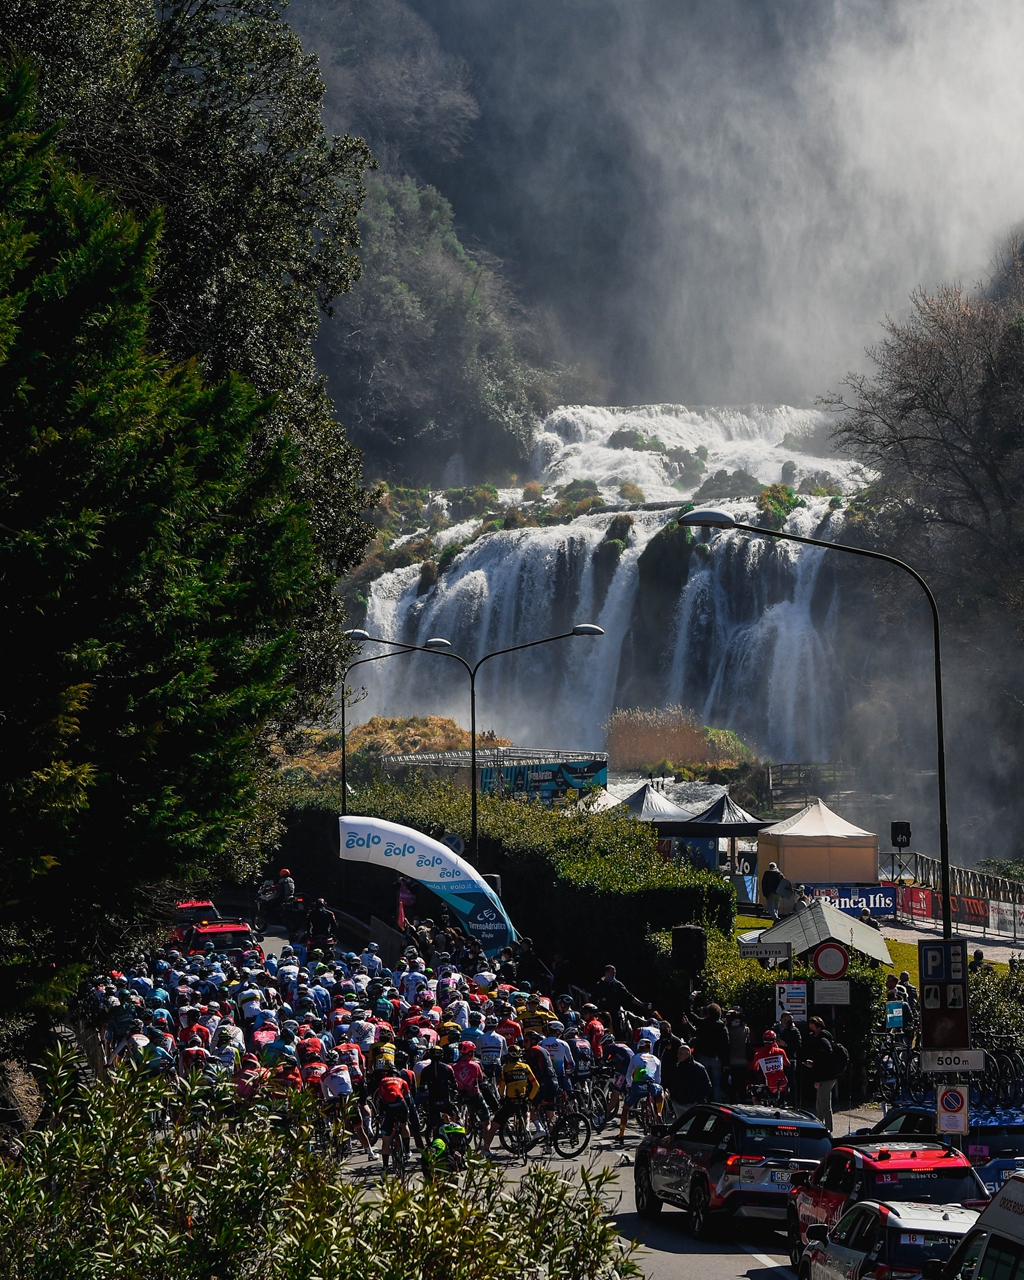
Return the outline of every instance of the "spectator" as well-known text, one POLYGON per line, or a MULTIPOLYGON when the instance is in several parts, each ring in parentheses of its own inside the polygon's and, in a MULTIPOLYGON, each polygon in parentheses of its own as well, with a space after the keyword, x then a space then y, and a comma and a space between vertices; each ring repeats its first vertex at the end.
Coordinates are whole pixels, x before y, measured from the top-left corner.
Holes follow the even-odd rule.
POLYGON ((880 931, 880 926, 871 916, 870 908, 866 906, 861 909, 859 918, 861 923, 880 931))
POLYGON ((729 1062, 730 1044, 729 1032, 722 1020, 721 1007, 713 1003, 706 1007, 703 1018, 698 1021, 693 1048, 694 1057, 706 1070, 710 1078, 715 1101, 723 1101, 722 1086, 723 1067, 729 1062))
POLYGON ((606 965, 603 977, 595 985, 592 995, 594 1002, 601 1010, 607 1010, 612 1020, 614 1032, 618 1038, 622 1038, 626 1032, 623 1023, 623 1010, 627 1006, 639 1011, 645 1006, 617 979, 615 965, 606 965))
POLYGON ((748 1074, 748 1056, 750 1040, 749 1029, 739 1008, 734 1008, 727 1013, 726 1022, 729 1038, 729 1051, 728 1064, 730 1097, 732 1101, 741 1101, 745 1099, 748 1074))
POLYGON ((531 990, 548 993, 548 985, 551 978, 551 974, 533 949, 532 939, 525 937, 520 940, 520 952, 517 964, 517 978, 520 984, 528 981, 531 990))
POLYGON ((694 1058, 690 1046, 681 1043, 676 1051, 676 1060, 673 1064, 664 1063, 663 1074, 668 1069, 668 1075, 663 1077, 670 1094, 670 1100, 676 1117, 692 1105, 708 1101, 712 1095, 712 1084, 706 1068, 694 1058))
POLYGON ((771 862, 762 877, 761 887, 770 916, 776 921, 779 917, 779 896, 778 891, 784 877, 775 862, 771 862))
POLYGON ((810 1019, 808 1025, 808 1057, 804 1063, 810 1071, 813 1085, 816 1091, 815 1102, 815 1111, 818 1118, 831 1135, 833 1125, 832 1096, 837 1080, 834 1044, 831 1036, 825 1029, 823 1020, 816 1016, 810 1019))
POLYGON ((919 994, 916 986, 911 983, 909 971, 903 970, 899 976, 899 984, 905 988, 907 993, 907 997, 915 1016, 916 1021, 919 1001, 919 994))

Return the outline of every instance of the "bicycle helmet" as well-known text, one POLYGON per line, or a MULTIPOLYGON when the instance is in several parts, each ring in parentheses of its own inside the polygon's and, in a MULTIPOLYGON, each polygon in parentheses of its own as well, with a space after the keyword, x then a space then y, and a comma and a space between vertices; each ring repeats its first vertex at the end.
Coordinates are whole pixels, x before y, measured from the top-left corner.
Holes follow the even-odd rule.
POLYGON ((764 1042, 773 1042, 777 1040, 777 1036, 774 1030, 769 1029, 764 1032, 763 1036, 764 1042))
POLYGON ((507 1051, 507 1056, 510 1061, 519 1061, 522 1057, 522 1050, 516 1045, 511 1045, 507 1051))
POLYGON ((652 1045, 650 1040, 646 1038, 642 1038, 637 1043, 637 1051, 640 1052, 646 1047, 647 1052, 651 1049, 652 1045))
POLYGON ((556 1035, 564 1030, 564 1024, 557 1020, 553 1020, 548 1023, 548 1030, 556 1035))
POLYGON ((279 878, 289 877, 291 873, 289 869, 285 868, 282 868, 279 873, 279 878))
POLYGON ((368 952, 373 953, 377 953, 379 950, 379 945, 375 942, 369 942, 365 949, 368 952))
MULTIPOLYGON (((493 1015, 488 1015, 484 1020, 484 1025, 488 1030, 498 1027, 498 1018, 493 1015)), ((473 1020, 472 1014, 469 1020, 473 1020)))
POLYGON ((472 1056, 475 1052, 475 1046, 472 1041, 466 1041, 460 1042, 459 1049, 460 1056, 465 1057, 472 1056))

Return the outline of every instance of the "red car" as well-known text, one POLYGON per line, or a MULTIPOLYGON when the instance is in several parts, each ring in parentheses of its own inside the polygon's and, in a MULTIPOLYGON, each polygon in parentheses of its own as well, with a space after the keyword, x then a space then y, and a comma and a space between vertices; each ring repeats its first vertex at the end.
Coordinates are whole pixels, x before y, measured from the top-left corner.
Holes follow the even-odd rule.
POLYGON ((792 1265, 798 1269, 811 1226, 830 1228, 858 1201, 905 1201, 979 1208, 990 1199, 987 1189, 963 1152, 928 1139, 918 1141, 883 1142, 862 1146, 836 1146, 810 1175, 794 1172, 787 1214, 787 1229, 792 1265))
POLYGON ((216 921, 221 915, 211 900, 187 900, 176 903, 175 925, 166 945, 177 947, 182 944, 189 929, 194 925, 202 921, 216 921))
POLYGON ((232 956, 240 955, 244 951, 254 951, 263 960, 264 954, 255 937, 248 921, 223 917, 213 920, 202 920, 186 928, 181 945, 187 955, 200 954, 212 949, 206 945, 211 942, 213 953, 225 953, 232 956))

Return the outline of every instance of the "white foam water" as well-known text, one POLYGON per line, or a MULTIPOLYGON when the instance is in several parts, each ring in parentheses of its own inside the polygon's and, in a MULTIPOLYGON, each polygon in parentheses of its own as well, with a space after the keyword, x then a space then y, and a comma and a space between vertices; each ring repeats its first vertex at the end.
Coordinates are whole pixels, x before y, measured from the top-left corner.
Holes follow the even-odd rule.
MULTIPOLYGON (((442 636, 472 664, 485 653, 568 631, 578 622, 597 622, 604 637, 567 639, 491 659, 480 669, 477 722, 522 745, 600 750, 608 717, 625 698, 630 705, 689 705, 709 724, 734 729, 776 760, 824 760, 830 758, 839 686, 832 650, 837 598, 825 552, 732 532, 710 532, 706 549, 692 555, 688 578, 654 637, 638 617, 638 560, 650 541, 676 514, 675 510, 635 510, 627 544, 603 594, 595 574, 594 554, 614 514, 594 511, 562 525, 494 532, 467 546, 432 588, 421 595, 418 565, 396 570, 372 584, 365 626, 371 635, 418 644, 442 636), (637 647, 661 647, 663 660, 637 692, 637 647)), ((542 425, 534 456, 539 477, 550 485, 589 477, 617 501, 616 483, 632 478, 650 501, 686 500, 663 454, 609 448, 610 435, 626 426, 692 451, 702 443, 708 451, 708 471, 741 467, 765 483, 779 481, 785 460, 797 463, 796 477, 826 471, 848 493, 867 479, 856 463, 779 448, 785 435, 808 435, 821 425, 821 415, 796 409, 689 410, 675 405, 627 409, 572 407, 558 410, 542 425)), ((444 714, 468 725, 469 680, 463 668, 449 657, 411 654, 360 669, 368 697, 353 710, 353 720, 376 715, 444 714)), ((843 519, 826 498, 810 497, 788 517, 792 532, 834 534, 843 519)), ((752 499, 714 502, 748 520, 756 514, 752 499)))

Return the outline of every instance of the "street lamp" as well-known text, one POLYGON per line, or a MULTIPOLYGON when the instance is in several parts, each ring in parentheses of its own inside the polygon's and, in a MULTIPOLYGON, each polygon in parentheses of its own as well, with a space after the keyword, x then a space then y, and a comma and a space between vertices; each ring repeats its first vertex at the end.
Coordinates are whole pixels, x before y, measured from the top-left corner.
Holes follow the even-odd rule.
POLYGON ((933 626, 935 700, 936 708, 937 762, 943 937, 949 939, 952 935, 949 848, 947 813, 939 618, 936 600, 924 579, 908 564, 890 555, 853 546, 835 543, 741 523, 727 513, 711 509, 698 509, 681 516, 678 522, 682 526, 739 530, 754 534, 816 546, 881 561, 901 568, 912 576, 924 592, 931 610, 933 626))
MULTIPOLYGON (((347 815, 347 761, 346 738, 346 683, 349 672, 356 666, 401 655, 408 652, 433 652, 434 648, 426 648, 378 638, 370 636, 365 630, 354 629, 344 632, 346 637, 359 643, 372 642, 394 646, 395 651, 357 660, 347 666, 342 673, 341 708, 341 748, 342 816, 347 815)), ((434 640, 427 643, 432 646, 441 645, 446 646, 450 643, 445 640, 434 640)))

